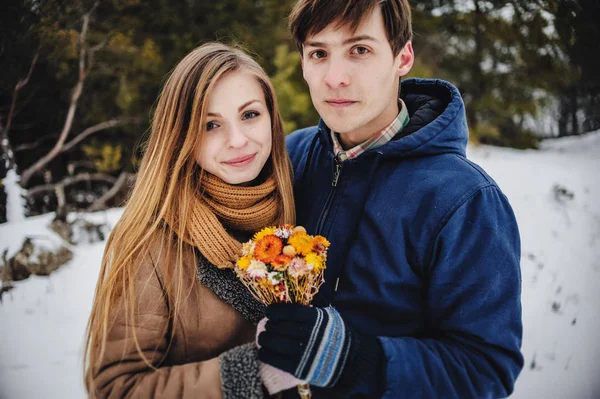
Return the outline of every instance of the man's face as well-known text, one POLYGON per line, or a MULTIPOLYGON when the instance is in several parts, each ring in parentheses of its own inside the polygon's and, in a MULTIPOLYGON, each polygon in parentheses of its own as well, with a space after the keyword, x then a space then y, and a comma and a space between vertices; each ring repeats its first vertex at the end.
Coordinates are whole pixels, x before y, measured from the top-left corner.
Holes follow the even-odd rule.
POLYGON ((386 127, 398 115, 398 91, 399 77, 409 72, 414 58, 410 41, 398 55, 394 57, 384 29, 383 19, 380 7, 376 7, 370 16, 365 17, 361 25, 353 32, 345 25, 339 28, 333 23, 314 35, 307 37, 303 47, 303 75, 309 87, 314 106, 327 125, 334 131, 341 134, 342 144, 346 146, 359 144, 386 127))

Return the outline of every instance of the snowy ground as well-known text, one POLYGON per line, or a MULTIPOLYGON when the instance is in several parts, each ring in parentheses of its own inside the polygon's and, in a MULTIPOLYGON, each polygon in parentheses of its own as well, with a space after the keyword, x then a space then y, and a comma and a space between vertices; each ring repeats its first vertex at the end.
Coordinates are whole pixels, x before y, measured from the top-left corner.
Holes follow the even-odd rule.
MULTIPOLYGON (((469 149, 469 157, 484 167, 499 184, 511 201, 519 222, 522 239, 522 264, 524 333, 523 350, 526 362, 512 398, 600 398, 600 289, 600 184, 597 176, 600 171, 600 131, 583 137, 557 140, 544 144, 541 151, 521 151, 483 146, 469 149)), ((103 243, 77 245, 72 261, 48 277, 34 277, 22 282, 3 296, 0 305, 0 399, 27 398, 83 398, 81 356, 84 333, 103 249, 103 243)), ((0 225, 0 249, 9 248, 9 255, 18 249, 26 235, 35 235, 37 241, 55 245, 59 240, 45 226, 51 221, 51 214, 0 225)), ((86 217, 114 225, 121 213, 118 208, 105 213, 97 213, 86 217)))

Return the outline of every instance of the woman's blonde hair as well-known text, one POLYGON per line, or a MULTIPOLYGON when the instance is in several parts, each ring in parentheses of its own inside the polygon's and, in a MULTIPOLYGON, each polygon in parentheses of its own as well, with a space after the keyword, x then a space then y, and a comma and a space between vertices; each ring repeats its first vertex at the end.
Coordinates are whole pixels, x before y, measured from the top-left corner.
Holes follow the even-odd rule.
MULTIPOLYGON (((167 252, 165 259, 172 259, 168 252, 173 248, 175 262, 157 265, 168 306, 170 320, 176 320, 183 302, 190 293, 181 287, 190 287, 189 279, 196 279, 196 264, 183 264, 184 251, 189 252, 189 246, 173 233, 163 221, 167 210, 172 210, 174 214, 185 215, 190 213, 191 199, 200 192, 199 177, 200 169, 194 155, 205 131, 208 97, 217 81, 226 74, 236 71, 243 71, 255 76, 263 89, 272 124, 272 150, 265 168, 275 178, 277 185, 276 193, 280 212, 279 223, 295 223, 291 166, 285 148, 283 125, 276 100, 274 88, 265 72, 254 59, 241 50, 220 43, 210 43, 198 47, 181 60, 170 74, 158 99, 152 122, 151 132, 140 167, 135 185, 122 215, 107 241, 86 336, 85 369, 85 385, 91 396, 95 396, 94 375, 104 355, 108 332, 116 310, 123 305, 127 324, 134 325, 135 303, 134 285, 151 239, 159 236, 167 252)), ((143 354, 134 329, 130 329, 138 351, 149 367, 154 367, 143 354)), ((170 327, 170 341, 174 335, 176 325, 170 327)), ((180 218, 181 228, 185 230, 186 218, 180 218)))

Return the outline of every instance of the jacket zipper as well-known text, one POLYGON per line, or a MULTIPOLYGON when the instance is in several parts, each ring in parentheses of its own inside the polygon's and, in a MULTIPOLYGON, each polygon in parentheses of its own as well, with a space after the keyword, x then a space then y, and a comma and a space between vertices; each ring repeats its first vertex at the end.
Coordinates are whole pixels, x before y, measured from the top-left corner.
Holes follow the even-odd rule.
POLYGON ((322 213, 319 219, 317 226, 317 234, 321 234, 324 223, 333 199, 334 195, 339 179, 342 170, 343 164, 334 156, 334 166, 335 170, 332 182, 332 186, 329 193, 322 213))

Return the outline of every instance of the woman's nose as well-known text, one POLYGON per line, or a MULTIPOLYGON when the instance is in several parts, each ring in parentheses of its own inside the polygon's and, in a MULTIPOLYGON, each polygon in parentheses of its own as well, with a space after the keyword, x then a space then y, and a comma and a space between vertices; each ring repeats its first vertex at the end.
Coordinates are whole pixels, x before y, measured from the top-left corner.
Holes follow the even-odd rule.
POLYGON ((244 129, 237 125, 232 125, 228 133, 228 147, 233 148, 237 148, 245 146, 247 144, 248 140, 246 135, 244 129))

